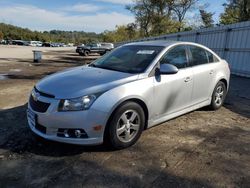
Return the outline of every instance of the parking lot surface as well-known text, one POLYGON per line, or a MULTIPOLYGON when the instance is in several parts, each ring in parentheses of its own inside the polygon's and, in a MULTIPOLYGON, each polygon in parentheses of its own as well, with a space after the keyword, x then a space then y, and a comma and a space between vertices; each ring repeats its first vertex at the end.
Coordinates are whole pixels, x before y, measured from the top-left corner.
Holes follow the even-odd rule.
POLYGON ((69 145, 48 141, 35 137, 27 126, 26 111, 29 92, 37 81, 45 76, 72 66, 78 66, 88 63, 98 57, 92 56, 85 58, 75 53, 73 48, 40 48, 43 52, 43 61, 36 64, 32 62, 32 47, 24 47, 0 46, 0 181, 0 187, 135 187, 249 187, 250 183, 250 79, 232 76, 230 88, 226 101, 223 107, 217 111, 210 111, 205 108, 197 110, 154 127, 143 132, 142 136, 136 145, 123 150, 113 151, 105 146, 95 146, 89 147, 69 145))

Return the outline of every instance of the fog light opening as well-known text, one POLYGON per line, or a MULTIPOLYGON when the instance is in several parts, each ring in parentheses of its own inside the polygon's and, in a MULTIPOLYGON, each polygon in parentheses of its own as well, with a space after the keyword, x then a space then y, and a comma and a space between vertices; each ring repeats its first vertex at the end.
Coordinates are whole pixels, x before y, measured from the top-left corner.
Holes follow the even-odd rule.
POLYGON ((58 137, 69 138, 88 138, 88 136, 86 132, 85 133, 84 129, 65 129, 59 128, 57 134, 58 137))
POLYGON ((75 132, 74 132, 76 137, 79 138, 80 138, 82 134, 81 131, 81 130, 76 129, 75 132))
POLYGON ((69 138, 71 136, 68 134, 68 130, 66 128, 64 131, 64 137, 69 138))

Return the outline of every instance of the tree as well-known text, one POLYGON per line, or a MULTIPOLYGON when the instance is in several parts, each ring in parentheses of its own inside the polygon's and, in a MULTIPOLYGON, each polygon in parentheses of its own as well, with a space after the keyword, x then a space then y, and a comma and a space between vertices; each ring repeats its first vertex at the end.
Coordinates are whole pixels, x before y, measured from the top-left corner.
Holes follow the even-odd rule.
MULTIPOLYGON (((173 8, 175 4, 176 11, 180 11, 178 13, 183 15, 184 16, 179 19, 182 21, 188 8, 184 10, 181 10, 181 5, 184 6, 186 5, 181 4, 184 0, 175 1, 173 0, 135 0, 133 4, 129 6, 125 7, 129 10, 135 15, 136 24, 138 25, 141 37, 146 37, 154 35, 158 35, 165 34, 178 31, 177 30, 177 28, 181 28, 181 23, 173 19, 173 8)), ((197 0, 195 0, 186 0, 184 1, 193 2, 197 0)))
POLYGON ((4 37, 3 33, 0 31, 0 39, 1 41, 4 37))
POLYGON ((225 12, 220 15, 220 23, 223 24, 230 24, 243 21, 247 21, 250 20, 250 1, 248 0, 226 0, 229 2, 224 4, 223 4, 225 12))
POLYGON ((225 12, 220 15, 220 24, 224 24, 225 25, 235 23, 239 21, 239 10, 234 9, 227 7, 225 8, 225 12))
POLYGON ((82 43, 87 43, 93 41, 98 41, 102 38, 102 34, 97 34, 92 32, 76 31, 62 31, 56 30, 40 32, 38 31, 32 31, 26 28, 17 27, 9 24, 0 23, 0 33, 2 33, 5 39, 14 40, 20 39, 23 40, 37 40, 45 42, 62 42, 67 43, 71 42, 79 44, 82 43))
POLYGON ((181 26, 185 17, 186 14, 188 10, 191 10, 189 9, 199 1, 197 0, 173 0, 171 4, 172 6, 172 8, 174 12, 177 17, 178 22, 180 23, 180 28, 179 26, 178 31, 181 31, 181 26))
MULTIPOLYGON (((184 24, 183 21, 187 12, 188 11, 199 1, 197 0, 135 0, 135 3, 133 5, 127 6, 127 9, 131 11, 135 16, 136 22, 139 26, 141 30, 144 37, 148 37, 150 35, 157 35, 166 33, 166 30, 169 30, 169 28, 173 28, 173 25, 177 26, 178 31, 180 31, 184 24), (176 21, 172 19, 175 15, 179 24, 176 24, 176 21)), ((174 30, 176 29, 175 27, 174 30)))
POLYGON ((127 34, 130 41, 131 40, 137 38, 137 25, 134 23, 129 23, 128 25, 127 23, 126 30, 127 34))
POLYGON ((148 37, 149 35, 150 28, 152 23, 153 7, 151 0, 136 0, 135 3, 135 5, 130 5, 125 8, 129 10, 135 15, 135 17, 136 23, 139 25, 142 36, 148 37))
POLYGON ((203 26, 207 28, 208 27, 213 27, 213 23, 214 23, 213 17, 214 13, 208 12, 203 9, 201 9, 199 10, 203 25, 203 26))
POLYGON ((168 33, 168 30, 172 29, 172 25, 176 22, 171 18, 172 12, 172 0, 151 0, 153 10, 152 15, 152 20, 151 35, 159 35, 168 33))
POLYGON ((117 42, 126 41, 138 38, 139 37, 138 32, 134 23, 131 23, 127 25, 116 26, 116 29, 113 31, 104 31, 102 39, 106 42, 117 42))

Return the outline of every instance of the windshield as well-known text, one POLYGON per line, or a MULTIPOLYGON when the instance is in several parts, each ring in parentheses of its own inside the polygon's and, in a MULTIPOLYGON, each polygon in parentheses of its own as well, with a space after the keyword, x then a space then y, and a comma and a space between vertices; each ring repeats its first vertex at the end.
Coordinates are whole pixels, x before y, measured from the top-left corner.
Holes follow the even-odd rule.
POLYGON ((163 48, 164 47, 158 46, 129 45, 118 48, 110 53, 97 60, 93 63, 90 66, 102 68, 107 69, 124 72, 133 73, 140 73, 144 72, 146 68, 150 65, 153 60, 159 53, 163 48))

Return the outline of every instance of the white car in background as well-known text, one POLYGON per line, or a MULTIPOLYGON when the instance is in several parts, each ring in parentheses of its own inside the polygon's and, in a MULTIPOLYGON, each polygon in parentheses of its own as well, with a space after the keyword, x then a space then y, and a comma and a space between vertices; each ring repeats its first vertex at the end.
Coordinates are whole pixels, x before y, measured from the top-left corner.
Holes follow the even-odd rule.
POLYGON ((40 41, 29 41, 29 46, 40 47, 41 47, 43 43, 40 41))

